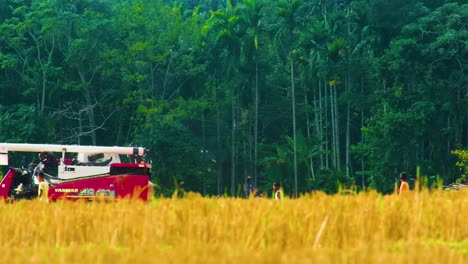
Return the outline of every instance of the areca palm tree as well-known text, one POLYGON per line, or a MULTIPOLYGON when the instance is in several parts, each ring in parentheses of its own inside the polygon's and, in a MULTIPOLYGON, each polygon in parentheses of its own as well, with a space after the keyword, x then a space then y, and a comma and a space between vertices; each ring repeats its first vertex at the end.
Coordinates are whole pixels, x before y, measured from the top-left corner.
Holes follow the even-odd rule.
POLYGON ((247 65, 250 65, 250 61, 255 66, 254 101, 254 148, 253 173, 254 185, 257 186, 258 179, 257 178, 258 145, 259 98, 259 48, 260 46, 259 41, 262 30, 262 9, 266 2, 263 0, 245 0, 236 8, 236 12, 241 16, 240 24, 243 32, 243 39, 244 47, 243 52, 247 61, 247 65))
POLYGON ((213 67, 218 67, 221 69, 216 71, 220 75, 215 77, 217 78, 224 79, 225 83, 231 88, 231 113, 232 117, 231 128, 231 195, 235 195, 236 161, 236 128, 237 124, 236 113, 236 77, 238 74, 238 67, 241 55, 242 40, 240 37, 240 29, 239 22, 240 18, 231 2, 227 0, 225 10, 211 11, 211 16, 207 21, 204 29, 208 37, 212 39, 214 44, 212 48, 214 56, 218 56, 222 64, 213 65, 213 67))
POLYGON ((274 38, 279 49, 279 53, 282 54, 282 57, 289 61, 291 88, 292 119, 294 153, 293 157, 294 161, 294 192, 296 197, 298 197, 298 182, 297 159, 297 149, 296 126, 296 112, 295 89, 294 64, 295 50, 297 43, 297 39, 298 31, 303 24, 301 19, 307 19, 307 15, 299 15, 307 7, 302 0, 283 0, 278 2, 277 3, 277 12, 278 26, 274 38))

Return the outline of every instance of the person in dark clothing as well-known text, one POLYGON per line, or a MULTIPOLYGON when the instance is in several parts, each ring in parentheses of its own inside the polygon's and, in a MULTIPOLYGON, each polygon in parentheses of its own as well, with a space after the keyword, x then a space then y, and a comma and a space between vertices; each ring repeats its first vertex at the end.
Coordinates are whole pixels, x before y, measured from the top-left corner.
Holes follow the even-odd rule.
POLYGON ((49 175, 56 176, 57 176, 58 172, 58 162, 56 156, 51 152, 46 152, 44 151, 40 153, 39 154, 40 163, 44 165, 43 166, 41 171, 49 175))

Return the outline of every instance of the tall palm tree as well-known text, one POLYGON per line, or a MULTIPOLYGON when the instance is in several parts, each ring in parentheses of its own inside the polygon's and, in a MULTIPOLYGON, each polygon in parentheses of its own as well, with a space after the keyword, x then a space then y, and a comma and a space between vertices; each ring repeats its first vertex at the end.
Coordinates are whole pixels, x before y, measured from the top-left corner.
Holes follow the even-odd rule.
POLYGON ((236 9, 236 13, 241 16, 240 24, 244 33, 243 38, 244 48, 243 52, 248 64, 252 61, 255 66, 254 100, 254 146, 253 169, 254 186, 257 186, 258 181, 257 176, 258 148, 258 136, 259 102, 259 40, 262 29, 262 16, 261 12, 263 7, 266 2, 263 0, 243 0, 241 4, 236 9))
POLYGON ((278 11, 277 15, 278 21, 278 29, 274 37, 279 49, 281 55, 282 54, 285 59, 289 61, 290 77, 291 85, 290 83, 291 91, 292 115, 292 125, 294 148, 293 162, 294 166, 294 191, 295 197, 298 197, 297 149, 296 126, 296 112, 295 89, 294 64, 295 48, 297 44, 297 37, 298 31, 303 24, 299 19, 307 19, 307 16, 299 13, 304 10, 306 6, 302 0, 283 0, 277 2, 278 11))
POLYGON ((221 76, 216 76, 219 78, 224 79, 224 83, 231 87, 231 113, 232 117, 231 128, 231 196, 235 195, 236 161, 236 128, 237 124, 236 101, 236 90, 236 78, 238 74, 238 66, 240 61, 242 42, 239 31, 240 29, 239 22, 240 16, 236 14, 236 11, 230 0, 227 0, 225 10, 212 11, 210 17, 206 23, 206 30, 210 37, 214 38, 213 42, 214 44, 213 50, 216 56, 219 56, 223 64, 214 66, 221 66, 221 76))

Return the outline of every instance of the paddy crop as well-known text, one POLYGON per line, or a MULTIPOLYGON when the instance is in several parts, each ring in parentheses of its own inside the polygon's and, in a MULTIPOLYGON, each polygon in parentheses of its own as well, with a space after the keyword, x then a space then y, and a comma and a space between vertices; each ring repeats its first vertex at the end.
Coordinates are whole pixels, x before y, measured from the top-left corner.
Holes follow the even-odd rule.
POLYGON ((46 204, 35 201, 22 201, 11 204, 0 203, 0 242, 1 248, 0 263, 260 263, 468 263, 468 191, 409 192, 403 198, 393 195, 385 196, 372 192, 361 193, 357 195, 337 195, 331 196, 320 193, 279 201, 261 198, 255 199, 203 198, 196 196, 180 199, 156 199, 148 203, 123 201, 113 203, 105 202, 86 203, 76 202, 61 202, 46 204))

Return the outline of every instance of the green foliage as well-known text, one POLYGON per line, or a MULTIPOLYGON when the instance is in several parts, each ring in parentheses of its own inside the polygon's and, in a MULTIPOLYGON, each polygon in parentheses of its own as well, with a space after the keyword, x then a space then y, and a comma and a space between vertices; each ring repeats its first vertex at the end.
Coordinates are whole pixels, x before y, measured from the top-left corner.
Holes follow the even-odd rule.
MULTIPOLYGON (((310 160, 319 156, 330 154, 326 151, 320 149, 321 144, 317 143, 312 140, 307 140, 301 132, 299 132, 296 139, 297 149, 297 160, 299 173, 300 177, 297 181, 301 182, 299 190, 300 193, 308 192, 314 190, 323 190, 330 193, 334 193, 338 190, 335 188, 337 182, 345 183, 347 181, 342 177, 344 173, 338 173, 334 171, 323 169, 317 173, 317 179, 313 179, 310 173, 310 160)), ((263 158, 260 162, 263 166, 266 179, 264 181, 262 190, 269 190, 273 182, 283 182, 282 186, 288 193, 292 193, 294 181, 292 173, 293 163, 293 155, 294 145, 292 137, 286 136, 285 138, 286 144, 275 144, 273 149, 269 149, 271 146, 262 146, 264 152, 272 151, 271 156, 263 158)))
POLYGON ((0 105, 0 142, 22 143, 27 142, 37 142, 41 137, 47 135, 47 126, 41 125, 41 118, 38 118, 37 111, 34 106, 18 104, 19 105, 5 106, 0 105))
POLYGON ((455 165, 459 168, 460 172, 460 176, 456 181, 456 183, 460 183, 464 184, 468 183, 468 150, 465 150, 459 149, 451 152, 453 153, 451 154, 457 155, 458 159, 458 160, 455 165))
POLYGON ((168 103, 163 101, 151 102, 150 106, 139 106, 138 115, 135 119, 137 133, 134 139, 134 143, 149 148, 151 151, 150 157, 153 163, 155 175, 161 187, 168 188, 170 194, 173 187, 172 180, 184 181, 186 191, 200 190, 205 180, 208 185, 213 187, 214 183, 212 173, 215 163, 211 154, 203 149, 202 143, 189 126, 195 116, 207 107, 205 103, 197 101, 186 101, 180 98, 172 103, 168 103))
POLYGON ((158 186, 158 195, 171 196, 175 190, 207 194, 234 194, 249 176, 258 175, 256 186, 270 192, 272 181, 281 181, 287 195, 293 192, 295 168, 298 173, 299 192, 323 190, 330 194, 357 184, 361 189, 374 188, 385 193, 392 192, 394 179, 401 170, 416 176, 415 167, 420 166, 422 175, 428 175, 428 184, 455 182, 459 175, 451 150, 468 146, 468 93, 465 72, 468 6, 461 1, 395 0, 362 1, 277 1, 255 0, 233 1, 177 1, 145 0, 106 1, 32 0, 28 1, 4 0, 0 6, 0 141, 113 145, 142 145, 152 150, 153 180, 158 186), (291 123, 293 98, 295 102, 296 136, 294 140, 291 123), (290 91, 294 82, 295 99, 290 91))
MULTIPOLYGON (((372 118, 368 119, 367 124, 363 129, 365 141, 355 148, 359 155, 365 158, 376 175, 372 178, 382 184, 376 183, 377 187, 387 185, 398 171, 409 170, 419 164, 424 164, 423 169, 427 174, 434 175, 441 172, 444 165, 450 162, 451 158, 446 153, 451 150, 447 148, 447 136, 455 140, 456 144, 463 141, 458 132, 450 129, 448 123, 467 122, 465 113, 468 109, 466 105, 462 103, 461 98, 453 95, 467 89, 460 78, 450 76, 461 76, 463 71, 460 67, 453 67, 461 57, 466 56, 466 49, 458 49, 457 45, 464 45, 460 41, 463 37, 462 25, 459 20, 467 15, 457 3, 451 3, 424 15, 416 22, 406 25, 403 29, 402 35, 391 42, 390 47, 379 62, 388 72, 382 71, 382 77, 387 81, 383 91, 378 92, 380 98, 374 106, 372 118), (448 10, 455 13, 448 14, 448 10)), ((445 174, 453 174, 453 167, 445 170, 445 174)), ((445 181, 450 181, 449 175, 442 175, 445 181)))
POLYGON ((352 180, 346 176, 345 172, 341 171, 332 170, 324 168, 317 172, 317 176, 315 180, 311 178, 306 179, 309 190, 314 191, 319 191, 317 190, 323 191, 329 194, 335 194, 339 192, 341 187, 342 188, 346 189, 352 186, 352 180))

